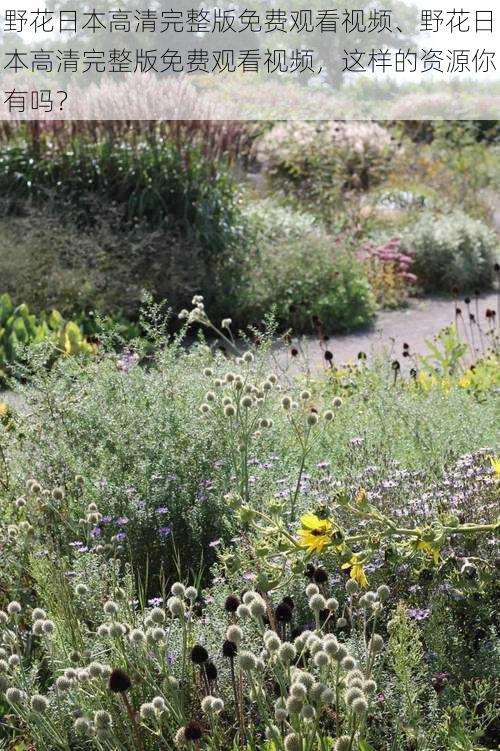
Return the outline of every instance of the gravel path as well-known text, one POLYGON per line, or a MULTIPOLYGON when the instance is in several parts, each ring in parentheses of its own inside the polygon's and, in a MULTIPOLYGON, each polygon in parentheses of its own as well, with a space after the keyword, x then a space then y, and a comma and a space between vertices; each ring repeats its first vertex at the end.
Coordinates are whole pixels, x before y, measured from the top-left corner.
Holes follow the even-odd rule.
MULTIPOLYGON (((404 343, 409 344, 411 352, 422 355, 426 350, 426 340, 431 339, 444 327, 454 321, 454 303, 449 299, 430 299, 413 300, 410 307, 404 310, 382 311, 378 315, 373 329, 352 334, 332 337, 326 344, 326 348, 332 352, 335 364, 339 364, 356 359, 359 352, 365 352, 369 358, 379 354, 386 353, 400 360, 404 343)), ((288 346, 277 344, 274 353, 284 369, 302 369, 306 363, 311 370, 325 367, 324 349, 315 337, 301 337, 288 346), (291 347, 297 347, 299 354, 295 359, 290 356, 291 347)), ((487 308, 497 309, 497 297, 495 293, 481 296, 478 302, 479 315, 482 326, 486 324, 484 315, 487 308)), ((465 317, 467 314, 467 306, 461 302, 461 307, 465 317)), ((476 313, 475 302, 472 301, 470 311, 476 313)))

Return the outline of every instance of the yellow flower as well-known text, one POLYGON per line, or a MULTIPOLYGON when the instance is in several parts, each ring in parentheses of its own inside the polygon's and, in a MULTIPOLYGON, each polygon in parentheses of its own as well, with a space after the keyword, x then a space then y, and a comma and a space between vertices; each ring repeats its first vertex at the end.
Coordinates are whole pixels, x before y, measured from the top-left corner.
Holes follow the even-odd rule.
POLYGON ((353 556, 348 562, 342 565, 342 569, 350 569, 349 572, 350 578, 354 579, 361 587, 366 589, 368 586, 368 581, 364 569, 363 565, 358 560, 357 556, 353 556))
POLYGON ((500 479, 500 458, 489 456, 490 462, 495 474, 495 479, 498 480, 500 479))
POLYGON ((471 385, 472 381, 470 377, 466 376, 464 376, 458 381, 458 385, 462 388, 467 388, 471 385))
POLYGON ((8 405, 5 403, 0 403, 0 419, 1 419, 7 416, 9 409, 8 405))
POLYGON ((435 565, 438 565, 439 561, 439 550, 431 545, 430 543, 424 540, 418 538, 410 543, 410 546, 414 548, 414 550, 422 550, 428 557, 432 558, 435 565))
POLYGON ((366 500, 367 496, 367 492, 365 488, 360 488, 355 498, 355 502, 360 505, 362 505, 366 500))
POLYGON ((300 547, 306 548, 310 551, 321 551, 331 541, 333 525, 331 521, 327 519, 321 519, 314 514, 309 513, 302 516, 300 520, 301 528, 298 533, 300 547))

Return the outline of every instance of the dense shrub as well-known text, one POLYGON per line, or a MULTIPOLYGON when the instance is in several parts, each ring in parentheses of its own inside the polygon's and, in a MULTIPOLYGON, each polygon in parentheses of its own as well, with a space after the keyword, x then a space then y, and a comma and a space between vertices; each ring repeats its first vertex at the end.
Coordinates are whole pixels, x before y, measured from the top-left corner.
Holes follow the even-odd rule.
POLYGON ((492 284, 496 249, 498 245, 495 235, 483 222, 471 218, 461 212, 455 212, 445 216, 426 213, 406 232, 403 242, 407 249, 415 255, 412 268, 420 282, 427 291, 441 291, 450 292, 455 285, 462 291, 487 288, 492 284))
POLYGON ((332 211, 339 209, 345 194, 351 191, 365 191, 379 184, 388 171, 390 159, 396 147, 389 131, 374 123, 345 123, 333 121, 325 124, 301 123, 281 123, 276 125, 254 144, 256 155, 265 172, 272 179, 272 184, 329 219, 332 211))
POLYGON ((248 302, 261 315, 272 308, 281 327, 291 326, 296 333, 316 330, 318 319, 328 332, 344 332, 368 325, 372 321, 375 311, 375 300, 361 264, 340 238, 329 236, 310 214, 280 207, 267 200, 245 211, 255 242, 254 255, 249 266, 247 296, 248 302))

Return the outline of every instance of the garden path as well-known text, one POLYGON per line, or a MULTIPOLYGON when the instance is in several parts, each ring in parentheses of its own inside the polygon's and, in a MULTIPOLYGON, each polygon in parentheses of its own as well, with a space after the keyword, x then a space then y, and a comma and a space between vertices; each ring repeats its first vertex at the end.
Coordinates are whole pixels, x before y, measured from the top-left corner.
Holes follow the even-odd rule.
MULTIPOLYGON (((449 299, 426 298, 413 300, 407 309, 380 312, 372 329, 351 334, 331 337, 325 344, 321 345, 316 337, 308 336, 293 340, 291 345, 276 344, 274 353, 283 368, 293 370, 303 370, 305 366, 313 370, 325 367, 324 350, 327 349, 333 353, 333 362, 339 364, 356 359, 359 352, 364 352, 369 357, 386 353, 393 359, 399 359, 403 365, 402 351, 404 342, 410 346, 410 351, 416 354, 423 354, 426 350, 426 340, 432 339, 441 329, 454 321, 454 302, 449 299), (299 350, 299 355, 292 358, 290 353, 293 346, 299 350)), ((485 313, 487 308, 497 310, 497 295, 492 293, 480 296, 478 303, 479 319, 483 328, 487 328, 485 313)), ((464 316, 468 315, 465 303, 460 303, 464 316)), ((470 307, 470 312, 477 314, 474 300, 470 307)), ((497 326, 499 313, 497 312, 497 326)))

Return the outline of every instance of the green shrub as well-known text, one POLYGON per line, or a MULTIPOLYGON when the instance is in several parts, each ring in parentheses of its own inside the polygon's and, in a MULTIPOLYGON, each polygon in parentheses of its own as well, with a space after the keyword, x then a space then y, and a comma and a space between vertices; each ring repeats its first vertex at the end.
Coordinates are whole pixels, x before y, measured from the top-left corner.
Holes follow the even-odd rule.
POLYGON ((278 324, 283 327, 291 326, 296 333, 316 331, 319 319, 327 332, 344 332, 366 326, 372 321, 376 307, 374 297, 362 267, 352 252, 326 233, 310 214, 277 206, 268 200, 253 206, 246 214, 254 234, 255 251, 249 265, 246 298, 250 307, 261 316, 273 307, 278 324))
POLYGON ((23 303, 15 307, 8 293, 2 293, 0 297, 0 385, 20 356, 20 348, 39 343, 49 339, 55 343, 54 357, 81 354, 93 354, 92 345, 87 342, 78 324, 73 321, 66 322, 57 310, 53 310, 49 313, 42 312, 40 316, 31 313, 27 305, 23 303))
POLYGON ((326 123, 314 124, 309 122, 277 124, 255 144, 256 156, 274 186, 283 189, 285 193, 297 199, 328 219, 332 219, 332 213, 340 208, 346 193, 356 191, 366 191, 380 183, 387 174, 391 156, 394 152, 395 146, 388 131, 376 123, 345 123, 333 121, 326 123))
POLYGON ((404 234, 404 245, 414 256, 413 270, 426 291, 441 291, 450 292, 455 285, 462 291, 488 288, 492 284, 497 240, 495 235, 484 222, 472 218, 460 212, 455 212, 445 216, 426 213, 404 234))

